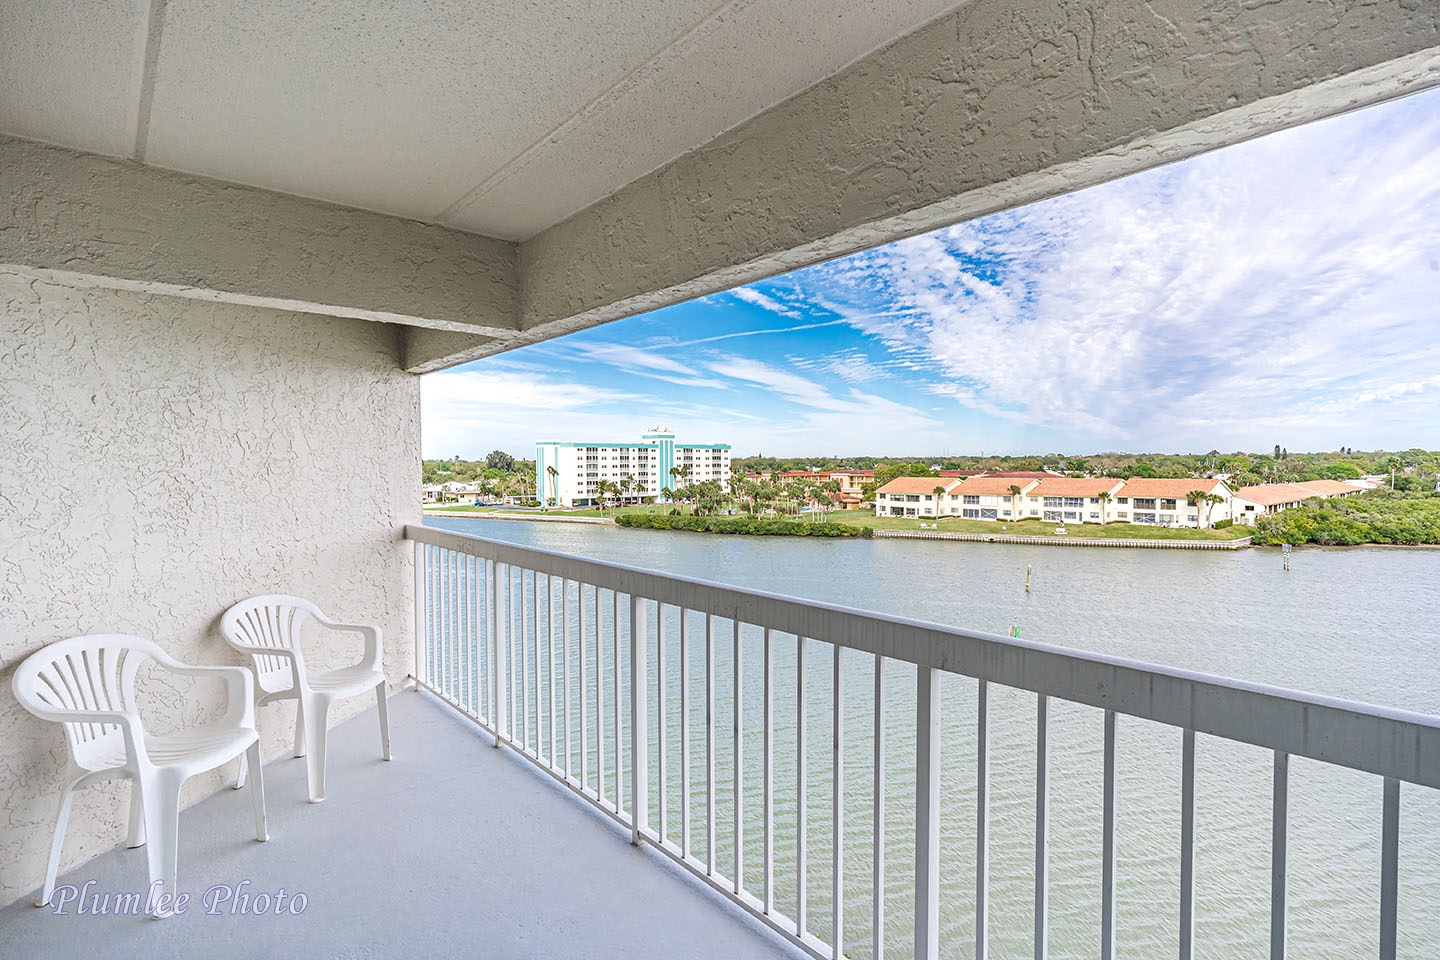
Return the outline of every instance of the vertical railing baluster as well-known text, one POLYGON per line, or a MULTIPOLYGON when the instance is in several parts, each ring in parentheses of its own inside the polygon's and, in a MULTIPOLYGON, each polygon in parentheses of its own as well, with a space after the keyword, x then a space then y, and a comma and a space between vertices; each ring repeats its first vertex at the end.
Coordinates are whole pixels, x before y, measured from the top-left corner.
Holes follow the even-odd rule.
POLYGON ((425 687, 429 682, 427 663, 428 654, 427 631, 427 613, 428 603, 427 574, 429 545, 416 542, 413 550, 414 578, 414 592, 413 596, 414 610, 414 667, 418 687, 425 687))
POLYGON ((598 797, 603 806, 606 797, 605 784, 605 734, 606 716, 604 692, 605 678, 602 650, 603 644, 602 600, 600 586, 595 587, 595 643, 597 736, 596 741, 597 754, 596 771, 598 797))
POLYGON ((1380 960, 1395 960, 1397 953, 1398 870, 1400 804, 1400 780, 1386 777, 1383 782, 1382 803, 1382 833, 1380 899, 1380 960))
POLYGON ((976 960, 988 960, 988 901, 990 749, 988 706, 988 681, 979 678, 977 693, 977 746, 976 799, 977 815, 976 838, 975 927, 976 960))
POLYGON ((807 877, 808 865, 806 837, 807 831, 807 742, 806 692, 807 642, 803 635, 797 635, 796 668, 796 716, 797 726, 796 739, 797 791, 796 875, 797 895, 795 920, 797 936, 804 938, 807 925, 807 877))
POLYGON ((552 770, 557 769, 558 742, 556 727, 556 687, 555 676, 556 672, 555 643, 556 639, 555 620, 554 575, 546 574, 546 603, 547 637, 546 658, 547 674, 548 710, 547 722, 549 734, 549 764, 552 770))
POLYGON ((1048 795, 1049 771, 1048 744, 1048 695, 1040 694, 1037 698, 1037 734, 1035 857, 1034 934, 1034 960, 1045 960, 1048 956, 1048 877, 1049 869, 1048 816, 1049 812, 1048 795))
POLYGON ((941 672, 931 667, 917 664, 916 761, 916 867, 914 956, 919 960, 939 960, 939 914, 940 770, 941 672))
POLYGON ((509 613, 508 654, 510 661, 511 695, 509 699, 510 716, 509 725, 512 744, 522 743, 523 728, 517 733, 517 718, 523 724, 523 711, 517 710, 521 702, 516 690, 523 691, 524 616, 524 571, 511 564, 507 566, 508 584, 507 606, 509 613), (515 669, 517 657, 521 659, 520 670, 515 669))
POLYGON ((738 896, 743 889, 744 847, 744 810, 743 777, 744 764, 742 707, 743 703, 743 652, 740 620, 736 619, 733 623, 733 701, 734 705, 733 728, 734 750, 734 820, 735 842, 734 891, 738 896))
POLYGON ((885 845, 884 828, 886 823, 884 777, 886 753, 886 731, 883 690, 885 657, 876 653, 874 674, 874 764, 873 819, 873 856, 872 953, 874 960, 880 960, 884 957, 885 897, 885 845))
POLYGON ((1196 799, 1195 767, 1196 763, 1196 736, 1194 728, 1184 728, 1182 750, 1181 803, 1180 911, 1179 960, 1194 960, 1195 930, 1195 845, 1196 799))
POLYGON ((510 587, 510 575, 504 564, 491 561, 490 594, 494 609, 495 670, 494 680, 495 708, 495 746, 500 746, 508 732, 507 713, 510 709, 510 698, 506 697, 510 689, 510 666, 505 660, 505 625, 510 619, 510 610, 504 609, 510 587))
POLYGON ((668 818, 667 789, 669 772, 668 757, 668 741, 667 690, 668 682, 666 648, 667 640, 665 605, 657 602, 657 646, 656 669, 657 697, 657 769, 658 791, 656 800, 657 808, 657 832, 660 843, 664 844, 668 836, 668 818))
POLYGON ((763 912, 768 915, 774 911, 774 793, 773 789, 774 759, 774 654, 773 631, 767 626, 764 630, 763 649, 763 780, 762 784, 763 912))
MULTIPOLYGON (((521 708, 519 744, 523 752, 539 752, 531 751, 530 728, 530 632, 526 626, 526 599, 525 594, 526 570, 521 568, 519 578, 519 586, 520 668, 521 708)), ((532 588, 531 607, 533 615, 538 616, 538 607, 534 598, 534 586, 533 571, 527 571, 532 574, 531 581, 532 588)))
POLYGON ((1274 754, 1272 825, 1272 854, 1270 960, 1284 960, 1287 950, 1288 823, 1288 776, 1289 754, 1278 750, 1274 754))
POLYGON ((448 583, 447 640, 445 656, 445 689, 447 697, 453 703, 459 703, 458 677, 459 657, 459 625, 458 570, 459 554, 452 550, 447 550, 449 561, 446 566, 448 583))
MULTIPOLYGON (((587 708, 588 690, 586 663, 586 641, 585 584, 577 580, 577 622, 578 632, 577 645, 578 677, 579 695, 578 699, 579 715, 578 719, 580 775, 581 787, 588 789, 589 783, 588 734, 588 712, 587 708)), ((596 605, 598 609, 598 587, 596 605)))
MULTIPOLYGON (((623 778, 624 767, 623 730, 623 698, 621 640, 621 603, 619 591, 612 591, 613 608, 612 625, 612 644, 614 661, 613 714, 614 728, 613 741, 614 745, 615 805, 618 814, 623 810, 625 792, 623 778)), ((632 623, 631 627, 632 637, 634 632, 632 623)))
POLYGON ((682 860, 690 858, 691 836, 691 813, 690 792, 691 788, 690 765, 690 709, 689 666, 690 654, 688 620, 688 608, 678 607, 680 619, 680 637, 679 646, 681 780, 680 808, 681 812, 681 842, 682 860))
POLYGON ((705 692, 706 792, 706 876, 713 876, 718 864, 716 845, 717 831, 716 818, 715 763, 715 676, 714 615, 707 613, 705 617, 705 692))
POLYGON ((844 812, 843 807, 844 787, 842 686, 843 682, 843 647, 832 643, 833 663, 832 694, 832 858, 832 957, 838 960, 844 953, 844 812))
MULTIPOLYGON (((648 707, 647 647, 648 640, 645 622, 644 600, 632 592, 630 600, 631 746, 631 811, 632 843, 640 845, 647 826, 648 750, 647 717, 648 707)), ((663 612, 657 603, 657 621, 663 619, 663 612)))
POLYGON ((1115 935, 1116 905, 1115 901, 1116 867, 1115 859, 1117 788, 1116 749, 1116 714, 1112 709, 1104 713, 1102 850, 1101 960, 1115 960, 1115 935))
POLYGON ((570 581, 566 578, 562 578, 561 615, 561 623, 563 670, 563 724, 564 774, 567 781, 573 780, 573 762, 571 728, 572 722, 571 700, 572 696, 572 672, 570 652, 570 622, 568 602, 570 581))
POLYGON ((471 652, 472 679, 471 686, 471 701, 474 718, 483 723, 483 701, 481 697, 483 671, 481 661, 484 648, 482 641, 482 621, 479 615, 480 607, 480 596, 479 571, 483 565, 483 560, 473 555, 469 557, 468 592, 470 603, 470 635, 469 644, 471 652))

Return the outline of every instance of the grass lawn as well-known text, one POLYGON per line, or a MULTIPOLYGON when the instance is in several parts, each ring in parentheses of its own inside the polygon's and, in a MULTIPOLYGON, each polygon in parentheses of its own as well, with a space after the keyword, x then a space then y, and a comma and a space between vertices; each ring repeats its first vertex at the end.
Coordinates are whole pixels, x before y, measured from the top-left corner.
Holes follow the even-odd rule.
MULTIPOLYGON (((1056 523, 1033 519, 993 522, 942 516, 938 521, 932 519, 877 517, 870 511, 837 511, 830 514, 828 520, 883 530, 919 530, 922 522, 927 525, 938 524, 938 532, 1017 535, 1049 538, 1055 536, 1056 523)), ((1217 540, 1232 540, 1251 535, 1251 528, 1241 525, 1218 530, 1212 529, 1201 530, 1121 523, 1099 524, 1067 524, 1065 536, 1080 538, 1217 540)))

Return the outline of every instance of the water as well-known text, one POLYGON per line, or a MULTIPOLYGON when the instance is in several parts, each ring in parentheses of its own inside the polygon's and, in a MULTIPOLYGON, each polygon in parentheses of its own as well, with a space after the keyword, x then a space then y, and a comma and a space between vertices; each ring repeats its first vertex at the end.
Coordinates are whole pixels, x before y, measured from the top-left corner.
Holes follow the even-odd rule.
MULTIPOLYGON (((1427 713, 1440 713, 1440 674, 1434 667, 1440 609, 1440 552, 1367 548, 1298 550, 1287 573, 1276 551, 1203 552, 1086 549, 914 541, 819 541, 676 534, 582 525, 429 518, 432 526, 679 574, 1004 634, 1014 624, 1025 638, 1427 713)), ((1378 948, 1379 780, 1295 759, 1291 766, 1290 943, 1292 957, 1372 957, 1378 948)), ((1201 738, 1198 751, 1197 956, 1230 958, 1267 955, 1271 755, 1262 750, 1201 738)), ((1118 926, 1121 958, 1177 954, 1180 735, 1171 729, 1122 718, 1119 729, 1118 926)), ((1057 702, 1051 706, 1051 957, 1093 956, 1098 947, 1102 714, 1057 702)), ((1017 691, 992 689, 991 956, 1028 956, 1032 949, 1035 698, 1017 691)), ((946 956, 973 956, 975 684, 946 676, 942 769, 942 931, 946 956)), ((872 670, 868 657, 846 658, 846 836, 846 942, 854 956, 871 956, 869 831, 872 670)), ((887 819, 887 955, 906 955, 913 872, 913 668, 894 663, 885 688, 886 717, 895 719, 884 778, 892 816, 887 819)), ((1440 957, 1440 798, 1413 787, 1402 794, 1401 957, 1440 957)), ((796 778, 793 723, 777 725, 776 903, 793 916, 796 893, 794 842, 798 819, 791 796, 796 778)), ((812 643, 808 717, 811 757, 829 749, 829 651, 812 643)), ((746 743, 747 883, 754 889, 760 861, 757 785, 749 770, 761 744, 746 743)), ((807 866, 811 928, 828 936, 829 861, 815 856, 807 866)), ((809 773, 808 835, 829 837, 829 770, 822 764, 809 773)), ((733 759, 722 737, 717 752, 717 792, 728 810, 733 759)), ((752 669, 746 677, 746 730, 758 733, 759 680, 752 669)), ((777 673, 776 704, 795 703, 794 667, 777 673)), ((729 690, 728 660, 717 657, 717 690, 729 690)), ((781 665, 794 662, 794 639, 778 647, 781 665)), ((722 828, 717 860, 734 861, 722 828)), ((722 705, 716 729, 729 729, 722 705)))

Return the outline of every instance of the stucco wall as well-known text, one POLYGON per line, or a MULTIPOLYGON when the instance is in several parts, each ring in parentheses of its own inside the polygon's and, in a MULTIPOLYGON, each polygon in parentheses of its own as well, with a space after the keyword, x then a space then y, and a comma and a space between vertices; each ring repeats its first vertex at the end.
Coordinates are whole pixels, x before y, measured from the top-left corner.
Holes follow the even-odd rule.
MULTIPOLYGON (((96 288, 79 290, 0 269, 0 801, 0 903, 8 903, 40 885, 66 751, 60 727, 33 719, 9 691, 14 664, 49 640, 96 631, 148 635, 182 661, 239 663, 217 632, 218 616, 233 601, 260 592, 294 592, 311 597, 333 615, 382 625, 391 684, 401 682, 411 667, 411 549, 398 539, 403 523, 418 520, 419 380, 398 368, 398 333, 391 325, 96 288)), ((62 870, 123 840, 128 786, 105 784, 82 790, 73 810, 62 870)), ((156 689, 148 705, 157 727, 193 720, 219 709, 219 687, 156 689)), ((266 757, 284 756, 292 735, 293 706, 268 705, 259 714, 266 757)), ((325 636, 322 661, 359 653, 357 637, 325 636)), ((190 781, 186 802, 218 788, 222 778, 216 773, 190 781)), ((359 699, 337 705, 332 722, 374 701, 359 699)), ((303 797, 270 795, 271 804, 305 802, 303 797)))

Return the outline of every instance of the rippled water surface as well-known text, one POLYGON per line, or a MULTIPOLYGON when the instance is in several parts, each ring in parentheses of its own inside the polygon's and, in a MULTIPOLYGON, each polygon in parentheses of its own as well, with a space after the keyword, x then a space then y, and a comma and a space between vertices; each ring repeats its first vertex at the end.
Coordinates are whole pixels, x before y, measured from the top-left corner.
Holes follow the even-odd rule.
MULTIPOLYGON (((1287 573, 1278 552, 1258 549, 1231 552, 1054 548, 948 542, 723 537, 585 525, 427 518, 435 527, 703 579, 1004 634, 1014 625, 1025 638, 1414 711, 1440 714, 1440 551, 1370 548, 1298 550, 1287 573)), ((1376 778, 1295 759, 1290 767, 1290 944, 1293 957, 1373 957, 1378 950, 1380 784, 1376 778)), ((1266 956, 1268 948, 1272 757, 1264 750, 1200 737, 1197 755, 1197 956, 1221 958, 1266 956)), ((1118 926, 1121 958, 1177 955, 1180 733, 1122 717, 1119 724, 1118 926)), ((1051 703, 1050 956, 1093 957, 1099 949, 1102 713, 1073 704, 1051 703)), ((1032 694, 991 688, 991 953, 998 958, 1029 956, 1033 950, 1036 701, 1032 694)), ((945 956, 974 956, 975 683, 947 675, 943 684, 942 929, 945 956)), ((844 697, 846 945, 852 956, 871 957, 873 659, 847 653, 844 697)), ((883 706, 892 730, 884 776, 887 798, 886 955, 907 955, 913 882, 913 669, 895 663, 887 674, 883 706)), ((1401 957, 1440 958, 1440 801, 1433 792, 1408 787, 1402 794, 1401 957)), ((776 901, 792 917, 796 904, 795 639, 777 646, 776 703, 792 705, 776 725, 776 901)), ((811 643, 807 653, 807 837, 830 837, 830 765, 814 759, 831 746, 829 646, 811 643)), ((759 889, 759 785, 750 773, 760 751, 759 682, 747 651, 744 702, 747 887, 759 889)), ((717 739, 718 863, 732 865, 733 744, 717 739)), ((805 865, 810 928, 829 937, 829 843, 805 865)), ((717 654, 717 689, 730 690, 732 659, 722 643, 717 654)), ((679 832, 678 786, 672 786, 666 825, 679 832)), ((716 729, 731 729, 734 704, 717 703, 716 729)), ((678 767, 678 720, 671 719, 672 770, 678 767)), ((702 745, 692 749, 692 769, 704 767, 702 745)), ((696 785, 694 806, 703 807, 703 786, 696 785)), ((698 847, 705 831, 692 817, 698 847)))

